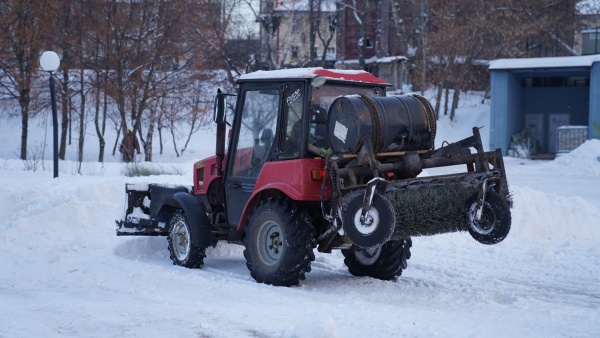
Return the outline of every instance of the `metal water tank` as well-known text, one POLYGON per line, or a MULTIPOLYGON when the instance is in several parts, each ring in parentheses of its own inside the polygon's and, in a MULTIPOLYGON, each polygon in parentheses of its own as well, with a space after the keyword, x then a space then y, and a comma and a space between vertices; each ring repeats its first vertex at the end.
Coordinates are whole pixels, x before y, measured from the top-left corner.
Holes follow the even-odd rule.
POLYGON ((354 95, 338 97, 330 107, 327 123, 327 134, 329 142, 334 152, 349 153, 357 153, 363 145, 363 138, 370 137, 375 153, 386 152, 421 150, 434 149, 436 121, 432 105, 424 98, 417 95, 410 95, 383 97, 373 97, 354 95))

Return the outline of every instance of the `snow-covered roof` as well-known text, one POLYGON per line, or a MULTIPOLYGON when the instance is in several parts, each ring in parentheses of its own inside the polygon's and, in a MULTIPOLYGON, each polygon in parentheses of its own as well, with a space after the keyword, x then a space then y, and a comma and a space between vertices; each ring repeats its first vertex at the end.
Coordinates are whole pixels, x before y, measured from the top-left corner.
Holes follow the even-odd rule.
POLYGON ((403 60, 408 60, 408 58, 404 56, 390 56, 386 57, 380 58, 377 60, 377 63, 389 63, 394 61, 403 60))
POLYGON ((529 69, 552 68, 591 67, 594 62, 600 62, 600 54, 594 55, 579 56, 557 57, 533 58, 501 59, 491 61, 489 67, 490 70, 514 69, 529 69))
POLYGON ((259 71, 242 75, 238 81, 259 80, 297 78, 313 78, 319 76, 324 76, 328 79, 332 80, 369 83, 389 86, 389 83, 376 77, 368 72, 360 70, 349 70, 327 69, 317 67, 319 68, 303 68, 287 69, 268 71, 259 71))
MULTIPOLYGON (((349 59, 347 60, 341 60, 336 62, 336 64, 340 65, 347 64, 359 64, 359 60, 357 59, 349 59)), ((369 64, 376 63, 378 59, 376 56, 371 56, 373 57, 367 58, 365 60, 365 64, 369 64)))

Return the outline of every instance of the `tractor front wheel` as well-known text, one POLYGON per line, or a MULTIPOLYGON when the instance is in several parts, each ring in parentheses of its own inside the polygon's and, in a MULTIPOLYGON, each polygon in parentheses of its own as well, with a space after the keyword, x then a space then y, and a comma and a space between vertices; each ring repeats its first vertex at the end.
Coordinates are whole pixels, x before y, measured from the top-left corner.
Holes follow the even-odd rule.
POLYGON ((204 257, 206 256, 204 247, 197 246, 192 242, 190 228, 190 224, 184 212, 179 210, 172 218, 169 224, 168 246, 171 260, 172 260, 174 265, 178 265, 190 268, 197 268, 202 266, 204 257))
POLYGON ((310 264, 315 258, 313 250, 316 245, 314 231, 309 214, 298 207, 295 203, 279 198, 270 198, 260 202, 254 210, 249 220, 244 241, 245 248, 244 253, 251 275, 257 282, 279 286, 289 286, 298 284, 300 280, 305 280, 305 273, 310 272, 310 264))
POLYGON ((351 274, 355 276, 366 276, 384 280, 392 280, 400 276, 402 272, 407 266, 407 261, 411 255, 410 249, 412 242, 410 238, 390 241, 377 248, 364 249, 358 250, 358 248, 341 251, 345 257, 344 262, 351 274))

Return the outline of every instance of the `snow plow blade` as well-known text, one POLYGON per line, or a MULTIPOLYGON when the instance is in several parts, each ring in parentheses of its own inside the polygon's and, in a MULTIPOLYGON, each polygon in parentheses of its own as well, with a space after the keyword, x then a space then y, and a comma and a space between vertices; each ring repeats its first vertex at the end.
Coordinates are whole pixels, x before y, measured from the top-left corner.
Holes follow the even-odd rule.
POLYGON ((174 193, 181 192, 191 192, 191 187, 183 186, 174 186, 155 184, 132 184, 128 183, 126 186, 127 205, 124 219, 115 221, 117 229, 116 230, 117 236, 166 236, 170 233, 167 226, 170 213, 165 213, 162 207, 166 205, 168 207, 168 201, 174 193))

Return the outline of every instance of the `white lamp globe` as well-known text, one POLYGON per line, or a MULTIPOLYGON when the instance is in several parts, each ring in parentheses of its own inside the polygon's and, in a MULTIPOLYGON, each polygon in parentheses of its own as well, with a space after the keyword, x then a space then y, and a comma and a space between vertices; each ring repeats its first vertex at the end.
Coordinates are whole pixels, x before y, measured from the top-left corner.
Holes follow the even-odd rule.
POLYGON ((60 64, 60 59, 57 53, 56 53, 52 51, 46 51, 41 55, 40 60, 40 64, 43 70, 49 72, 53 72, 57 70, 60 64))

